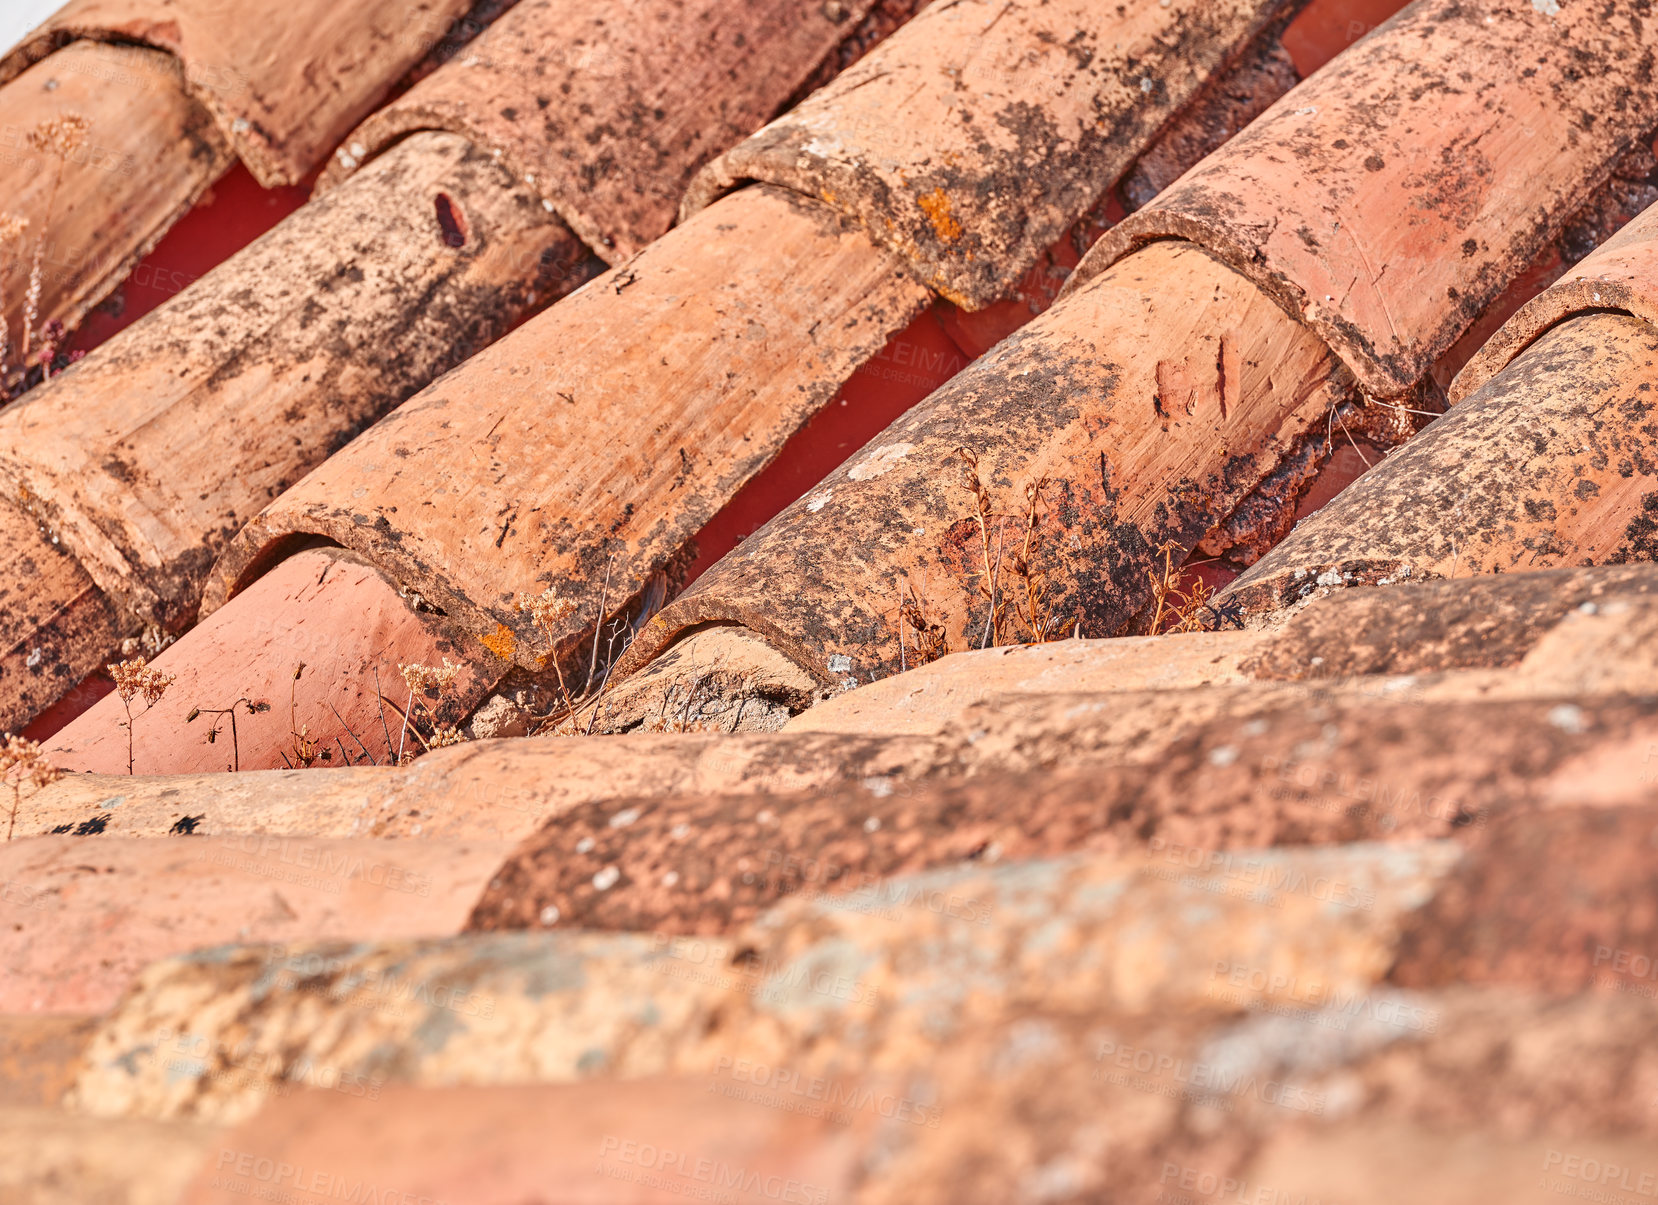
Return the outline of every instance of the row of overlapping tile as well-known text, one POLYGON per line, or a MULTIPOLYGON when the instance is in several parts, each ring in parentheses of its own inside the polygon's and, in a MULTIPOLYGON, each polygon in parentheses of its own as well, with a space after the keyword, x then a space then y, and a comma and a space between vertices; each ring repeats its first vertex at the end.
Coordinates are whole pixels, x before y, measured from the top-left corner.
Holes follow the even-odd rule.
MULTIPOLYGON (((836 1199, 1139 1199, 1168 1186, 1169 1167, 1336 1200, 1543 1199, 1592 1159, 1640 1171, 1655 1128, 1649 1043, 1658 708, 1652 693, 1655 568, 1628 565, 1345 592, 1310 603, 1282 630, 1171 635, 965 653, 819 706, 784 733, 492 742, 441 750, 404 769, 249 774, 147 779, 72 776, 22 801, 29 827, 106 820, 100 836, 44 836, 6 846, 6 1027, 19 1181, 41 1173, 40 1109, 56 1103, 87 1143, 83 1185, 125 1178, 166 1200, 194 1175, 193 1201, 255 1192, 278 1164, 307 1167, 293 1200, 324 1200, 334 1176, 455 1200, 499 1201, 568 1175, 571 1200, 629 1200, 593 1170, 623 1175, 642 1143, 820 1185, 836 1199), (526 1108, 558 1139, 533 1143, 514 1125, 482 1143, 470 1121, 526 1108), (481 1150, 509 1181, 486 1192, 457 1182, 481 1150), (1370 1188, 1370 1172, 1406 1155, 1422 1168, 1370 1188)), ((665 1193, 696 1191, 693 1167, 658 1167, 665 1193)))
MULTIPOLYGON (((224 466, 283 447, 325 452, 331 432, 290 433, 267 417, 226 425, 237 454, 203 459, 215 479, 134 490, 122 456, 90 469, 98 442, 38 401, 18 475, 71 546, 102 549, 103 597, 168 627, 230 601, 165 660, 190 686, 150 721, 147 769, 202 768, 215 752, 174 740, 181 716, 217 695, 277 698, 310 641, 337 657, 299 689, 314 731, 368 731, 382 708, 370 649, 464 666, 448 704, 458 720, 492 690, 548 689, 554 662, 591 681, 600 628, 622 626, 681 577, 692 540, 805 423, 938 294, 973 310, 994 302, 1067 229, 1084 222, 1164 119, 1272 15, 1260 6, 1190 18, 1174 7, 1146 19, 1174 31, 1173 69, 1141 58, 1134 88, 1106 55, 1071 71, 1058 33, 1149 37, 1121 17, 1045 7, 979 27, 954 7, 933 13, 696 177, 681 225, 609 276, 497 344, 351 442, 258 513, 202 514, 225 498, 224 466), (326 558, 365 557, 328 599, 305 596, 326 558), (561 595, 556 620, 514 603, 549 586, 561 595), (344 549, 285 565, 288 554, 318 539, 344 549), (295 632, 326 628, 260 648, 260 628, 295 632), (177 530, 155 540, 158 513, 177 530)), ((1560 258, 1559 238, 1626 165, 1649 166, 1653 100, 1641 90, 1642 24, 1496 5, 1491 10, 1416 8, 1318 74, 1090 250, 1060 306, 899 418, 642 628, 616 670, 625 678, 700 624, 736 624, 822 690, 892 672, 907 662, 906 636, 951 648, 1073 631, 1104 635, 1141 623, 1161 549, 1208 545, 1246 565, 1288 528, 1309 476, 1356 427, 1375 446, 1399 442, 1433 411, 1432 369, 1535 263, 1560 258), (1012 540, 1030 614, 991 598, 992 550, 1012 540), (1464 156, 1459 141, 1477 117, 1504 143, 1464 156), (1577 110, 1557 103, 1589 59, 1599 64, 1577 110), (979 460, 980 503, 961 485, 962 449, 979 460), (1378 198, 1407 197, 1406 222, 1378 198), (1398 99, 1401 61, 1418 86, 1398 99), (1460 89, 1458 73, 1503 82, 1460 89)), ((77 767, 116 768, 125 745, 120 709, 110 700, 64 734, 59 753, 77 767)), ((387 134, 463 107, 443 70, 364 129, 387 134)), ((250 765, 276 765, 291 717, 275 713, 250 765)), ((63 406, 94 371, 86 364, 57 386, 63 406)), ((545 154, 526 176, 557 175, 545 154)))
MULTIPOLYGON (((875 627, 907 564, 949 648, 1012 637, 973 595, 978 520, 947 454, 965 445, 1023 539, 1022 486, 1048 475, 1065 487, 1041 547, 1089 541, 1049 566, 1057 617, 1088 604, 1090 635, 1132 624, 1161 538, 1190 548, 1319 437, 1334 419, 1377 441, 1406 434, 1379 403, 1408 406, 1461 335, 1550 245, 1648 130, 1637 31, 1603 12, 1420 4, 1309 83, 1090 253, 1100 272, 872 444, 648 626, 615 710, 644 716, 688 673, 715 678, 740 717, 763 671, 793 684, 768 726, 815 701, 782 732, 486 742, 436 750, 408 767, 143 778, 75 774, 16 802, 19 840, 6 848, 10 1168, 19 1191, 113 1200, 330 1199, 365 1191, 439 1200, 654 1200, 720 1192, 748 1200, 1527 1200, 1580 1189, 1638 1199, 1658 1113, 1649 1051, 1655 818, 1651 568, 1626 566, 1466 579, 1467 573, 1619 559, 1587 537, 1638 518, 1643 317, 1638 227, 1527 308, 1468 372, 1479 389, 1261 560, 1214 610, 1242 621, 1229 630, 987 649, 921 665, 925 628, 875 627), (1392 294, 1374 274, 1352 309, 1316 301, 1320 213, 1366 248, 1459 236, 1392 294), (1307 258, 1288 255, 1246 205, 1182 192, 1211 171, 1295 167, 1309 146, 1340 155, 1256 203, 1280 221, 1301 203, 1307 258), (1577 130, 1531 158, 1500 141, 1566 79, 1588 89, 1577 130), (1456 128, 1409 98, 1469 95, 1491 127, 1465 196, 1442 168, 1465 163, 1456 128), (1465 541, 1457 473, 1484 487, 1486 558, 1437 567, 1438 540, 1465 541), (1558 542, 1498 561, 1519 515, 1541 525, 1538 496, 1557 502, 1558 542), (1355 190, 1389 169, 1393 188, 1327 213, 1311 185, 1355 190), (1523 450, 1531 496, 1499 476, 1523 450), (1113 517, 1097 521, 1081 494, 1097 481, 1113 517), (1460 80, 1452 48, 1490 54, 1460 80), (1594 292, 1620 263, 1613 314, 1594 292), (1293 126, 1329 113, 1333 141, 1293 126)), ((169 757, 187 707, 228 703, 262 658, 271 688, 330 656, 342 629, 403 659, 459 656, 475 699, 550 653, 588 650, 592 613, 640 591, 662 561, 582 558, 529 503, 631 454, 697 402, 667 308, 817 321, 826 295, 888 290, 902 303, 872 340, 716 349, 713 369, 811 385, 819 405, 934 293, 977 305, 984 264, 951 253, 968 232, 1015 241, 1007 194, 892 171, 883 184, 827 140, 878 132, 896 109, 858 69, 710 169, 688 209, 736 179, 754 179, 406 406, 261 518, 210 587, 232 597, 167 654, 196 693, 135 726, 146 757, 169 757), (545 583, 498 568, 532 534, 599 593, 563 635, 528 625, 509 598, 545 583), (609 424, 571 475, 476 500, 443 425, 522 424, 491 447, 490 485, 609 424), (595 388, 608 406, 530 415, 504 401, 595 388), (950 201, 864 225, 905 186, 950 201), (819 110, 856 82, 870 108, 837 128, 819 110), (619 358, 645 347, 679 370, 630 381, 619 358), (352 494, 365 534, 328 518, 352 494), (764 286, 748 297, 721 293, 740 274, 764 286), (349 555, 284 540, 330 535, 349 555)), ((737 492, 701 462, 726 454, 690 443, 687 491, 737 492)), ((977 43, 1031 10, 988 5, 977 43)))

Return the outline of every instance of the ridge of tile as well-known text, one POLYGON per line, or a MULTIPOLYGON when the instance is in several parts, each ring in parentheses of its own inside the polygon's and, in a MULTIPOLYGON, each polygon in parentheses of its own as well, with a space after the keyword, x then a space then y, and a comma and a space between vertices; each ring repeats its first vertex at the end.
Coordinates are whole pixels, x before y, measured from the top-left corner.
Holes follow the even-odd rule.
POLYGON ((1658 204, 1648 207, 1511 317, 1482 347, 1453 381, 1448 394, 1455 404, 1473 395, 1547 331, 1576 314, 1615 309, 1658 326, 1658 204))
POLYGON ((332 188, 386 147, 413 131, 441 129, 462 135, 532 189, 608 264, 620 263, 669 229, 687 182, 702 164, 770 118, 859 23, 877 8, 912 8, 900 0, 852 0, 834 5, 800 5, 784 0, 631 0, 622 20, 609 0, 521 0, 453 61, 374 114, 343 139, 317 184, 320 191, 332 188))
POLYGON ((412 12, 402 0, 358 0, 345 5, 328 0, 251 0, 231 6, 216 0, 71 0, 0 59, 0 84, 74 40, 98 40, 149 45, 178 58, 188 92, 213 116, 225 139, 264 187, 298 183, 410 68, 473 6, 471 0, 421 0, 412 12), (260 31, 256 40, 244 36, 250 28, 260 31))
POLYGON ((1323 337, 1373 396, 1405 394, 1608 175, 1615 159, 1658 125, 1658 92, 1646 67, 1656 44, 1651 24, 1631 13, 1481 0, 1418 0, 1288 94, 1235 139, 1101 239, 1066 285, 1071 291, 1136 248, 1157 239, 1183 239, 1206 247, 1253 280, 1323 337), (1441 161, 1443 147, 1457 148, 1458 162, 1441 161))
POLYGON ((1643 319, 1616 310, 1579 313, 1550 328, 1484 385, 1324 506, 1220 593, 1219 601, 1247 615, 1272 613, 1324 591, 1360 585, 1647 560, 1658 551, 1658 428, 1645 397, 1658 385, 1658 369, 1651 354, 1653 327, 1643 319))
POLYGON ((1125 172, 1155 134, 1196 96, 1211 76, 1296 5, 1279 0, 1176 0, 1157 6, 1112 7, 1087 0, 1051 0, 1047 3, 949 0, 933 4, 859 64, 705 168, 686 194, 682 215, 693 215, 744 181, 764 181, 818 199, 857 221, 877 243, 893 250, 928 288, 971 311, 995 302, 1125 172))

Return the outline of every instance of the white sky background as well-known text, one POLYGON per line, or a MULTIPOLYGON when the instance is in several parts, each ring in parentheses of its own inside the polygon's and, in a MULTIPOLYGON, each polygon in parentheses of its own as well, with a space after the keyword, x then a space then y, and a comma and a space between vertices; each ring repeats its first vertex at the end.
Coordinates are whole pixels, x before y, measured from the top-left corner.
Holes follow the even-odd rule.
POLYGON ((62 6, 64 0, 0 0, 0 53, 14 45, 30 30, 62 6))

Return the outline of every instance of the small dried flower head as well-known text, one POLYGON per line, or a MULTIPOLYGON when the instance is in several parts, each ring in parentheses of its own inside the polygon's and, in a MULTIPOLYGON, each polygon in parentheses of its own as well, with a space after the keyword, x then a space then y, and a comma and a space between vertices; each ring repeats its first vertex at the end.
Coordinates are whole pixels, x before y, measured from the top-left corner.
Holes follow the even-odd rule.
POLYGON ((21 240, 29 225, 28 219, 11 213, 0 213, 0 246, 15 241, 21 240))
POLYGON ((115 682, 118 695, 126 705, 142 694, 147 706, 152 706, 161 699, 167 689, 175 679, 174 675, 166 674, 150 666, 140 657, 105 666, 107 671, 115 682))
POLYGON ((441 668, 429 666, 419 663, 399 665, 399 671, 411 693, 420 693, 429 688, 434 688, 441 694, 451 686, 461 667, 445 656, 441 668))
POLYGON ((530 614, 533 622, 545 632, 551 634, 561 622, 575 611, 576 605, 573 601, 559 598, 556 587, 550 587, 539 595, 520 594, 517 601, 517 610, 530 614))
POLYGON ((453 726, 438 726, 434 732, 429 742, 429 748, 434 749, 465 743, 469 738, 457 728, 453 726))
POLYGON ((63 776, 63 771, 46 759, 40 744, 9 732, 0 743, 0 778, 8 778, 19 784, 25 782, 40 790, 63 776))
POLYGON ((77 114, 64 114, 57 117, 44 120, 28 133, 27 140, 32 148, 66 160, 84 143, 90 124, 86 118, 77 114))

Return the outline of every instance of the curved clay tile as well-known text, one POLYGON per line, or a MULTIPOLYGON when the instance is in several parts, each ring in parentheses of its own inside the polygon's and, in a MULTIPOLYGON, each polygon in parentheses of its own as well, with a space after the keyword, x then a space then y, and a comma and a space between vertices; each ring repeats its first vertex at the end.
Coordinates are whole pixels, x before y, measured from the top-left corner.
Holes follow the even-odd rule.
MULTIPOLYGON (((824 205, 763 184, 739 191, 691 218, 583 295, 527 328, 337 456, 252 524, 220 565, 207 607, 231 596, 300 533, 318 534, 367 554, 519 669, 551 678, 548 655, 575 659, 593 626, 682 576, 694 538, 811 417, 930 300, 893 257, 824 205), (563 613, 549 623, 517 609, 517 597, 556 587, 563 613), (527 374, 527 362, 546 364, 551 375, 527 374)), ((1022 35, 1014 22, 983 39, 992 50, 1022 35)), ((1035 104, 1044 96, 1041 77, 1016 80, 1035 104)), ((1068 167, 1062 148, 1050 147, 1053 173, 1068 167)), ((1078 192, 1070 222, 1094 199, 1078 192)))
POLYGON ((71 551, 81 570, 15 580, 7 620, 22 620, 2 656, 23 649, 24 675, 0 674, 0 716, 26 718, 77 683, 141 628, 175 630, 192 619, 209 559, 243 523, 332 449, 582 274, 586 249, 500 166, 453 134, 415 135, 344 188, 305 207, 191 288, 0 414, 0 479, 59 550, 71 551), (68 613, 86 594, 84 574, 103 597, 83 621, 68 613))
POLYGON ((510 846, 487 842, 386 842, 371 838, 336 840, 250 835, 236 838, 109 839, 100 842, 94 864, 88 864, 86 837, 51 836, 0 844, 0 877, 14 893, 26 892, 33 906, 8 909, 8 922, 0 932, 0 948, 11 971, 0 985, 0 1008, 7 1012, 101 1013, 114 1006, 148 962, 231 941, 301 942, 376 935, 384 939, 443 935, 459 929, 467 907, 510 846))
POLYGON ((363 554, 432 602, 503 661, 540 671, 550 655, 583 655, 600 607, 614 614, 642 591, 653 574, 672 573, 688 541, 788 437, 927 303, 926 294, 882 251, 824 207, 765 185, 744 190, 679 227, 404 405, 283 494, 247 526, 217 566, 203 608, 214 609, 262 568, 260 561, 296 535, 321 535, 363 554), (545 622, 515 608, 514 599, 553 587, 568 606, 545 622))
POLYGON ((1089 0, 1054 0, 1040 4, 1002 0, 951 0, 933 4, 901 32, 825 88, 711 164, 686 195, 684 213, 695 213, 743 181, 766 181, 817 198, 858 221, 874 240, 896 252, 931 290, 971 310, 1003 298, 1017 279, 1129 166, 1165 122, 1182 110, 1220 68, 1290 5, 1280 0, 1172 0, 1164 5, 1108 5, 1089 0))
POLYGON ((196 629, 189 656, 176 644, 149 661, 156 671, 174 676, 164 696, 130 724, 119 693, 108 694, 45 742, 49 759, 67 771, 115 774, 394 764, 402 753, 427 743, 438 724, 453 725, 469 708, 457 708, 454 699, 477 694, 472 657, 456 645, 440 619, 401 595, 375 568, 336 548, 313 548, 289 557, 255 584, 255 599, 269 621, 246 630, 211 616, 196 629), (409 692, 398 668, 408 663, 437 667, 457 658, 463 667, 442 694, 409 692), (401 714, 413 708, 416 734, 408 734, 401 714))
POLYGON ((828 686, 866 683, 927 659, 919 618, 947 652, 1041 636, 1114 634, 1145 604, 1155 550, 1165 539, 1192 543, 1227 515, 1299 438, 1324 426, 1325 413, 1348 385, 1347 374, 1319 340, 1246 279, 1194 247, 1172 244, 1148 248, 1026 326, 908 413, 714 567, 644 627, 617 672, 641 667, 687 629, 706 622, 739 622, 828 686), (962 448, 976 459, 985 515, 966 477, 962 448), (1038 607, 1033 620, 1024 579, 1013 580, 1017 563, 1028 565, 1038 607), (994 633, 986 581, 994 575, 999 595, 994 633))
POLYGON ((603 260, 618 263, 669 229, 690 173, 769 119, 873 9, 913 10, 915 1, 870 0, 805 6, 790 0, 633 0, 620 10, 611 0, 523 0, 452 62, 382 109, 342 141, 318 186, 330 187, 412 130, 448 129, 500 159, 505 167, 541 196, 603 260))
POLYGON ((331 0, 131 0, 71 0, 0 60, 0 82, 18 76, 25 68, 77 39, 147 45, 177 57, 188 92, 212 115, 226 141, 266 188, 301 180, 471 6, 470 0, 361 0, 343 4, 331 0))
POLYGON ((164 53, 137 47, 75 42, 33 66, 0 89, 0 220, 23 219, 28 227, 16 235, 0 235, 0 404, 21 391, 21 382, 8 379, 17 368, 41 358, 49 321, 72 331, 195 202, 232 161, 230 149, 206 112, 187 97, 177 63, 164 53), (38 280, 38 298, 29 305, 32 275, 38 280))
POLYGON ((1251 612, 1270 612, 1332 588, 1652 559, 1658 555, 1658 422, 1647 399, 1658 386, 1652 325, 1626 313, 1591 310, 1550 328, 1485 384, 1309 518, 1223 593, 1221 600, 1251 612))
POLYGON ((1505 0, 1420 0, 1285 97, 1252 126, 1103 238, 1071 278, 1070 290, 1148 241, 1177 238, 1201 244, 1254 281, 1329 342, 1370 393, 1387 398, 1407 392, 1609 174, 1614 161, 1658 122, 1658 90, 1650 69, 1658 28, 1629 10, 1583 5, 1524 4, 1505 0))
POLYGON ((1413 422, 1403 409, 1346 403, 1350 370, 1373 393, 1411 389, 1461 330, 1576 210, 1658 115, 1658 96, 1637 79, 1600 120, 1569 110, 1586 131, 1561 131, 1560 78, 1581 55, 1605 64, 1607 89, 1637 66, 1654 26, 1630 18, 1550 17, 1522 6, 1492 8, 1421 1, 1332 63, 1095 245, 1053 309, 899 421, 697 582, 643 631, 620 668, 631 673, 696 624, 738 622, 828 686, 861 684, 905 667, 923 635, 951 650, 1073 631, 1102 636, 1156 621, 1149 611, 1164 546, 1177 562, 1222 522, 1265 528, 1294 504, 1293 490, 1266 498, 1266 516, 1241 514, 1259 488, 1299 480, 1292 470, 1353 431, 1396 444, 1413 422), (1303 304, 1317 281, 1317 295, 1358 299, 1352 313, 1303 304), (962 478, 961 448, 978 459, 984 502, 962 478), (1498 67, 1542 44, 1537 70, 1498 67), (998 617, 1018 620, 1009 634, 991 620, 991 580, 998 580, 998 617), (1047 491, 1034 516, 1024 493, 1047 478, 1047 491), (1171 270, 1182 246, 1206 267, 1171 270), (1101 299, 1115 289, 1125 296, 1103 321, 1101 299), (1347 364, 1320 362, 1332 347, 1347 364))
POLYGON ((1658 327, 1658 205, 1652 205, 1622 227, 1603 244, 1521 308, 1480 349, 1453 382, 1449 392, 1452 403, 1463 401, 1478 391, 1548 330, 1573 316, 1596 311, 1620 311, 1658 327))

